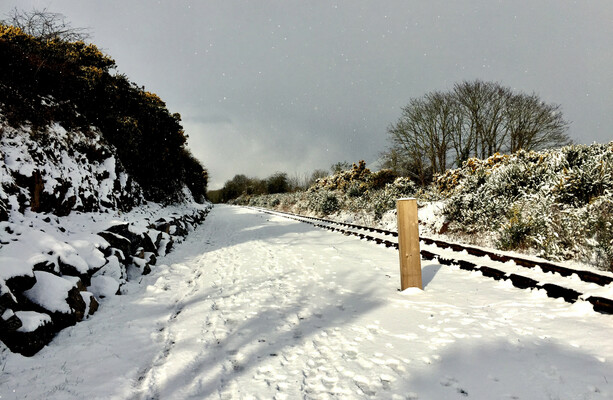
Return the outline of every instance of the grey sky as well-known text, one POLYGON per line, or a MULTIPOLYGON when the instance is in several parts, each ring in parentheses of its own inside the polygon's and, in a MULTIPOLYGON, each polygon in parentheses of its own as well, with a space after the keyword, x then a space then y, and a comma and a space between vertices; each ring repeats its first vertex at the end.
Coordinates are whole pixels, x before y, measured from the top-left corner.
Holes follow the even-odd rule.
POLYGON ((613 141, 613 2, 609 0, 591 1, 502 1, 484 0, 462 1, 286 1, 88 0, 0 0, 0 13, 3 17, 16 6, 22 9, 43 8, 66 15, 74 27, 90 27, 93 41, 117 61, 118 70, 135 82, 160 95, 171 111, 181 113, 192 151, 210 171, 212 188, 217 188, 237 173, 265 177, 277 171, 300 175, 342 160, 374 162, 387 145, 386 128, 400 117, 400 107, 432 90, 449 90, 457 81, 477 79, 492 80, 526 93, 537 92, 545 102, 561 104, 565 117, 572 122, 569 133, 578 143, 613 141))

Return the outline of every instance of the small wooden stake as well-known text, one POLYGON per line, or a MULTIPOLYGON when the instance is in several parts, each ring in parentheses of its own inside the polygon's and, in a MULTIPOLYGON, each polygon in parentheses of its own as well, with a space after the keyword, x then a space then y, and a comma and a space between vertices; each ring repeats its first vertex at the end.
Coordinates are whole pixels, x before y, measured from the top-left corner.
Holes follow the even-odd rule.
POLYGON ((398 236, 400 262, 401 290, 404 290, 410 287, 416 287, 423 289, 422 283, 420 250, 419 243, 419 232, 418 225, 417 204, 416 199, 398 199, 397 204, 398 236))

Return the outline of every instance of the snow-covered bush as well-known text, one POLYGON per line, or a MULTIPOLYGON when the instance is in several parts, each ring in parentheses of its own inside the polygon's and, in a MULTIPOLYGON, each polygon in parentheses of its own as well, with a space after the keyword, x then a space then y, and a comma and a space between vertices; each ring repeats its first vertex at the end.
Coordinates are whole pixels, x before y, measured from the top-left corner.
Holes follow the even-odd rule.
POLYGON ((611 270, 611 244, 610 204, 613 199, 613 142, 608 144, 576 145, 540 152, 519 152, 511 156, 493 156, 486 160, 471 159, 459 169, 449 171, 437 179, 438 188, 448 196, 443 213, 450 222, 450 232, 466 234, 482 233, 490 231, 498 235, 497 243, 500 248, 512 250, 531 250, 544 257, 556 260, 567 259, 581 259, 611 270))
POLYGON ((407 178, 396 178, 388 182, 394 175, 387 170, 372 173, 366 172, 354 163, 354 169, 349 171, 343 171, 333 176, 321 179, 306 191, 271 195, 249 196, 241 196, 232 203, 258 207, 269 208, 305 214, 316 214, 322 216, 327 216, 342 211, 369 215, 375 220, 379 220, 386 212, 395 209, 397 198, 415 195, 418 191, 417 185, 407 178), (384 185, 384 187, 374 188, 378 185, 384 185), (334 187, 343 189, 330 189, 334 187))
POLYGON ((460 168, 448 171, 437 179, 432 188, 420 189, 409 178, 398 178, 376 189, 373 182, 389 181, 391 175, 386 172, 372 173, 361 163, 353 168, 319 180, 308 191, 281 195, 280 197, 256 196, 249 198, 248 204, 304 214, 326 215, 336 219, 343 212, 351 213, 370 223, 383 223, 382 218, 396 208, 396 200, 403 197, 416 197, 422 205, 428 202, 438 202, 438 222, 424 225, 424 233, 437 234, 444 232, 458 239, 508 250, 526 251, 553 260, 581 260, 613 271, 613 142, 608 144, 579 145, 567 146, 560 149, 537 152, 521 151, 512 155, 495 155, 485 160, 470 159, 460 168))
POLYGON ((339 200, 334 192, 326 190, 320 190, 322 191, 311 192, 307 198, 308 208, 322 215, 327 215, 331 214, 335 212, 339 209, 339 200))

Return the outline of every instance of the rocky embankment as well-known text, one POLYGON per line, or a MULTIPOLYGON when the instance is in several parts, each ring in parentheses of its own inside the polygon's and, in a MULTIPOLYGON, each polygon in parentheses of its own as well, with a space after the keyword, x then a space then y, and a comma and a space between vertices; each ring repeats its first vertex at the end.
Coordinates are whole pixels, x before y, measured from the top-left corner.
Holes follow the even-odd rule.
POLYGON ((104 298, 121 293, 122 287, 127 281, 150 272, 159 256, 163 256, 195 226, 203 221, 210 208, 210 203, 200 204, 194 202, 191 192, 184 186, 181 203, 166 206, 149 202, 139 184, 130 176, 117 156, 117 149, 105 141, 99 130, 93 128, 88 131, 66 130, 59 123, 36 129, 29 126, 13 127, 4 122, 0 111, 0 340, 12 351, 31 356, 47 344, 59 331, 82 320, 95 312, 104 298))
POLYGON ((155 266, 157 257, 166 255, 176 242, 184 237, 206 218, 211 206, 202 206, 197 208, 184 208, 182 215, 176 212, 159 218, 152 222, 148 218, 115 224, 97 233, 75 240, 60 226, 55 233, 52 226, 60 219, 52 216, 31 217, 29 225, 24 227, 14 223, 2 222, 2 243, 5 248, 1 257, 2 267, 0 271, 0 338, 11 351, 30 356, 42 349, 60 331, 94 314, 105 297, 121 294, 122 286, 127 281, 149 273, 155 266))

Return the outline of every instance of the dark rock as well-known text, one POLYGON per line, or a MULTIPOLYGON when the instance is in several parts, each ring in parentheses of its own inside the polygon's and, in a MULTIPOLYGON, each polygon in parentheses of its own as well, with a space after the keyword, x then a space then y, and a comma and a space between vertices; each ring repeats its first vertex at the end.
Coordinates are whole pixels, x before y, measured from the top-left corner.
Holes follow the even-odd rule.
POLYGON ((105 230, 119 235, 127 239, 131 242, 129 254, 134 254, 140 246, 146 251, 150 251, 152 252, 156 251, 156 247, 151 239, 148 234, 144 233, 138 234, 131 232, 128 224, 118 224, 120 225, 115 225, 105 230))
POLYGON ((52 273, 58 273, 57 268, 55 263, 50 260, 45 260, 34 265, 33 268, 34 271, 42 271, 52 273))
MULTIPOLYGON (((156 249, 156 252, 158 248, 163 237, 163 236, 162 232, 157 232, 155 239, 156 240, 152 240, 153 244, 156 249)), ((150 231, 149 233, 151 237, 151 234, 154 232, 150 231)))
POLYGON ((84 318, 86 309, 87 308, 85 302, 81 296, 79 288, 75 286, 68 293, 68 297, 65 299, 73 312, 74 317, 74 321, 72 317, 67 318, 67 322, 71 325, 73 325, 80 321, 84 318))
MULTIPOLYGON (((89 286, 89 281, 87 284, 79 277, 81 276, 72 276, 64 275, 63 273, 62 277, 66 279, 67 278, 71 278, 76 282, 75 284, 77 288, 80 292, 84 292, 87 291, 87 286, 89 286)), ((88 277, 88 280, 92 279, 88 277)))
POLYGON ((153 253, 145 253, 145 259, 146 259, 148 264, 151 265, 156 265, 157 261, 157 258, 155 254, 153 253))
POLYGON ((19 293, 30 289, 36 284, 36 279, 34 275, 22 275, 20 276, 15 276, 10 278, 5 281, 10 291, 14 293, 19 293))
POLYGON ((33 356, 52 340, 58 331, 52 322, 41 325, 33 332, 21 332, 17 330, 9 332, 0 330, 0 338, 12 352, 18 353, 28 357, 33 356))
POLYGON ((65 294, 65 300, 70 312, 64 312, 45 308, 45 304, 39 304, 35 303, 31 295, 27 292, 20 296, 19 301, 23 308, 50 315, 54 325, 58 331, 66 327, 74 325, 83 319, 86 305, 80 294, 79 288, 75 285, 71 287, 68 281, 56 275, 50 274, 43 279, 44 272, 38 272, 40 278, 36 287, 32 289, 39 293, 49 290, 59 290, 55 287, 70 287, 65 294), (67 283, 59 286, 53 281, 60 280, 67 283), (45 286, 50 284, 50 287, 45 286))
POLYGON ((17 308, 17 303, 11 293, 7 292, 3 292, 2 287, 1 285, 0 287, 0 319, 2 318, 1 317, 7 309, 11 309, 13 310, 17 308))
POLYGON ((125 223, 127 224, 120 224, 114 225, 105 230, 108 232, 111 232, 122 236, 127 238, 132 235, 132 234, 129 229, 129 224, 125 223))
MULTIPOLYGON (((188 232, 187 225, 182 220, 179 220, 175 221, 175 229, 173 234, 175 235, 182 236, 187 236, 188 232)), ((172 232, 172 227, 171 230, 172 232)))
POLYGON ((134 256, 135 257, 143 259, 145 258, 145 252, 143 248, 141 247, 140 247, 133 252, 134 256))
POLYGON ((92 315, 97 311, 99 307, 99 303, 96 298, 92 295, 90 298, 90 302, 89 306, 88 315, 92 315))
POLYGON ((89 292, 83 291, 82 290, 81 295, 81 296, 86 304, 86 309, 85 311, 88 316, 92 315, 97 311, 99 307, 99 303, 93 294, 89 292))
POLYGON ((77 197, 74 195, 64 199, 56 210, 56 215, 61 216, 66 216, 70 214, 70 213, 74 208, 77 201, 77 197))
POLYGON ((107 262, 110 257, 116 257, 120 263, 125 264, 126 264, 126 258, 123 252, 123 251, 120 250, 116 248, 110 246, 106 248, 105 248, 103 252, 104 255, 107 260, 107 262))
POLYGON ((79 271, 76 267, 68 263, 63 261, 62 259, 58 257, 58 263, 61 275, 64 276, 75 276, 80 278, 81 284, 85 287, 90 285, 90 277, 87 273, 83 273, 79 271))
POLYGON ((8 221, 9 215, 9 211, 8 207, 2 198, 1 200, 0 198, 0 222, 7 221, 8 221))
POLYGON ((109 231, 103 231, 98 233, 98 235, 105 239, 113 248, 121 250, 123 257, 128 257, 131 253, 131 244, 130 240, 123 236, 109 231))
POLYGON ((167 234, 170 234, 170 228, 171 226, 169 222, 164 221, 162 222, 156 223, 155 228, 157 230, 163 232, 167 234))
POLYGON ((170 253, 174 245, 174 241, 171 237, 167 242, 166 244, 165 253, 166 254, 170 253))
POLYGON ((140 241, 139 246, 143 248, 145 252, 156 252, 157 248, 148 233, 143 233, 140 237, 140 241))
POLYGON ((23 325, 21 320, 14 314, 5 320, 0 317, 0 331, 7 332, 13 332, 17 330, 23 325))

